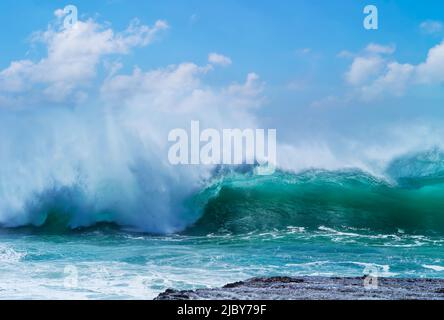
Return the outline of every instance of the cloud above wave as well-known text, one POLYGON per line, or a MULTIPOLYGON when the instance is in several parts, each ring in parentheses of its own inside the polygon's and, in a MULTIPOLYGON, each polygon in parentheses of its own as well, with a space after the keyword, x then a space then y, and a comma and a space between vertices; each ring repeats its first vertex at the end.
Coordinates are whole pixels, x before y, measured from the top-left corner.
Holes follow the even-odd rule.
POLYGON ((351 64, 345 75, 346 82, 350 85, 353 90, 352 95, 360 100, 369 101, 382 98, 386 96, 403 96, 409 88, 425 85, 438 85, 444 81, 444 41, 429 50, 426 58, 423 62, 416 64, 398 62, 390 56, 395 52, 394 46, 384 46, 375 44, 371 44, 360 54, 354 56, 351 64))
POLYGON ((112 55, 126 55, 134 48, 147 46, 154 40, 157 35, 168 28, 168 24, 162 20, 156 21, 153 26, 143 25, 136 19, 131 22, 127 29, 121 32, 116 32, 110 28, 100 24, 91 19, 86 21, 79 21, 70 28, 65 28, 60 21, 50 25, 47 30, 33 33, 32 42, 43 44, 46 48, 47 55, 38 61, 24 60, 12 61, 6 69, 0 71, 0 93, 5 101, 9 100, 12 105, 18 101, 25 103, 31 103, 30 99, 41 101, 62 102, 68 99, 76 99, 85 98, 84 90, 97 75, 97 69, 104 57, 112 55))

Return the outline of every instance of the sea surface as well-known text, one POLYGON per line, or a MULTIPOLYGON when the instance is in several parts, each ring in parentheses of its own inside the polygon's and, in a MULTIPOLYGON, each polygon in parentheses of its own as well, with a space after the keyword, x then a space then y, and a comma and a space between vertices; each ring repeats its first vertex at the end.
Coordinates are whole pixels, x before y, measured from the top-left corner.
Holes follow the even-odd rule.
POLYGON ((270 176, 259 176, 250 170, 218 174, 207 186, 188 199, 186 205, 198 218, 181 231, 166 233, 147 233, 136 231, 130 227, 106 221, 83 228, 73 228, 65 216, 70 207, 60 210, 60 200, 69 200, 69 195, 58 199, 57 206, 48 206, 43 224, 0 229, 0 299, 152 299, 167 288, 186 289, 217 287, 228 283, 259 276, 360 276, 369 274, 384 277, 444 278, 444 155, 434 152, 395 161, 388 167, 384 176, 377 176, 355 169, 338 171, 310 170, 298 173, 279 171, 270 176))
POLYGON ((339 230, 322 227, 312 231, 299 227, 289 227, 284 230, 237 235, 175 236, 156 236, 133 234, 112 230, 104 230, 61 235, 49 235, 18 233, 8 233, 0 235, 0 299, 152 299, 167 288, 188 289, 215 287, 256 276, 272 276, 276 275, 359 276, 370 273, 386 277, 421 277, 444 278, 444 240, 439 237, 398 233, 389 234, 368 232, 364 230, 346 229, 339 230))

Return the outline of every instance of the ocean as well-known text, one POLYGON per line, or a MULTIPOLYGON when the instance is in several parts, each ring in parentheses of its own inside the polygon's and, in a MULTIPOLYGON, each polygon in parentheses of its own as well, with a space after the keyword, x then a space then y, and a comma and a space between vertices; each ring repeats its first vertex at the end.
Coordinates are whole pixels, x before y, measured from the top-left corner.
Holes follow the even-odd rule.
POLYGON ((84 227, 71 227, 69 211, 73 206, 62 206, 61 201, 68 201, 70 197, 47 198, 55 201, 42 207, 45 218, 41 224, 4 228, 0 232, 0 298, 83 299, 152 299, 168 288, 187 289, 216 287, 257 276, 361 276, 369 274, 383 277, 444 278, 444 217, 442 213, 444 206, 444 170, 442 153, 435 150, 396 159, 388 166, 385 175, 375 175, 356 169, 331 171, 323 170, 308 170, 297 173, 280 170, 270 176, 258 176, 251 170, 218 171, 207 185, 184 202, 187 212, 196 219, 185 228, 171 232, 142 232, 131 227, 107 220, 84 227))

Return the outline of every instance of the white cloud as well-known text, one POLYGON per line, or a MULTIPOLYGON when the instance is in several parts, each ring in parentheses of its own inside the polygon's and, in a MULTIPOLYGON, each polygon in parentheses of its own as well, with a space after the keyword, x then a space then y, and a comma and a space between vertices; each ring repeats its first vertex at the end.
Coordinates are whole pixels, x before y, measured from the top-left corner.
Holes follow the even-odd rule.
POLYGON ((424 32, 429 34, 433 34, 442 32, 444 30, 444 26, 442 22, 438 21, 430 20, 429 20, 422 22, 420 25, 420 29, 424 32))
POLYGON ((353 61, 348 72, 346 73, 345 77, 347 82, 352 85, 359 85, 366 82, 370 78, 380 72, 384 65, 384 61, 381 57, 377 56, 372 56, 368 57, 356 57, 353 61))
POLYGON ((377 76, 382 71, 386 64, 387 58, 384 56, 393 54, 395 50, 395 46, 392 45, 388 46, 374 43, 370 43, 363 51, 361 54, 354 54, 348 51, 342 51, 339 55, 340 57, 349 58, 353 58, 353 61, 349 69, 345 74, 345 78, 348 84, 355 86, 362 85, 377 76))
POLYGON ((388 94, 398 96, 402 96, 405 92, 407 86, 415 70, 415 67, 409 64, 400 64, 396 62, 392 62, 387 65, 387 71, 371 83, 362 87, 361 90, 361 95, 364 100, 371 100, 383 94, 388 94))
POLYGON ((365 52, 372 52, 372 55, 365 54, 354 58, 349 70, 345 75, 347 82, 355 87, 355 92, 359 98, 366 100, 371 100, 386 95, 403 96, 409 87, 420 85, 435 85, 444 81, 444 42, 443 42, 429 50, 426 60, 418 64, 401 63, 394 60, 383 57, 382 54, 389 54, 393 52, 386 47, 384 48, 373 45, 366 48, 365 52))
POLYGON ((65 16, 66 15, 63 9, 57 9, 54 11, 54 15, 58 18, 61 18, 65 16))
POLYGON ((208 61, 211 63, 216 65, 227 66, 232 64, 232 60, 228 57, 221 54, 215 53, 210 53, 208 57, 208 61))
POLYGON ((264 83, 260 81, 259 76, 253 72, 248 74, 245 83, 239 84, 237 83, 233 84, 224 90, 225 94, 229 96, 236 97, 235 101, 235 105, 239 107, 247 107, 258 106, 262 104, 262 100, 257 99, 262 91, 264 86, 264 83), (254 103, 250 102, 254 101, 254 103))
POLYGON ((422 63, 417 66, 416 71, 417 81, 421 83, 433 83, 440 82, 444 81, 444 40, 443 42, 429 50, 426 61, 422 63))
POLYGON ((230 115, 229 108, 244 109, 260 106, 263 100, 261 95, 263 87, 258 75, 254 73, 248 74, 246 81, 241 84, 235 83, 218 90, 202 85, 202 77, 213 69, 206 66, 200 66, 189 62, 145 72, 138 68, 134 69, 131 75, 116 75, 105 81, 101 89, 102 97, 111 104, 120 105, 134 105, 135 100, 147 107, 164 112, 185 113, 200 110, 204 113, 211 113, 212 109, 218 112, 223 110, 230 115))
POLYGON ((47 46, 47 56, 36 62, 25 60, 14 61, 5 69, 0 71, 0 93, 12 95, 25 94, 32 94, 32 90, 38 90, 39 98, 59 102, 72 97, 85 95, 77 91, 87 86, 96 75, 99 62, 102 57, 113 54, 127 54, 131 48, 145 46, 152 42, 154 38, 159 32, 169 27, 165 21, 157 21, 153 27, 143 25, 137 20, 132 21, 128 28, 120 33, 115 33, 111 28, 106 28, 92 20, 83 21, 79 21, 71 28, 64 29, 61 25, 50 26, 46 31, 33 34, 33 41, 40 42, 47 46))

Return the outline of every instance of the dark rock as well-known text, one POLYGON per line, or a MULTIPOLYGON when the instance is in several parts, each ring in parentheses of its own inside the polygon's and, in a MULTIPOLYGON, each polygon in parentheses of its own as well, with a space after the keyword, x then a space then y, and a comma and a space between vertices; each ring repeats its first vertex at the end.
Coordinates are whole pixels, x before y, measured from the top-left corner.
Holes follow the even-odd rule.
POLYGON ((168 289, 164 292, 167 294, 172 294, 177 292, 177 290, 172 289, 168 289))
POLYGON ((233 288, 238 287, 244 285, 244 282, 242 281, 238 281, 240 282, 231 283, 224 286, 222 287, 225 288, 233 288))
MULTIPOLYGON (((301 283, 305 281, 303 279, 287 277, 271 277, 269 278, 257 278, 257 281, 265 283, 301 283)), ((254 278, 253 281, 255 280, 254 278)))
POLYGON ((222 288, 179 291, 169 289, 159 295, 155 300, 200 300, 204 299, 217 300, 364 300, 368 299, 385 300, 444 300, 444 279, 414 279, 392 278, 379 278, 377 288, 363 286, 365 277, 346 278, 336 277, 300 277, 296 278, 288 277, 270 277, 268 278, 258 278, 227 284, 222 288))

